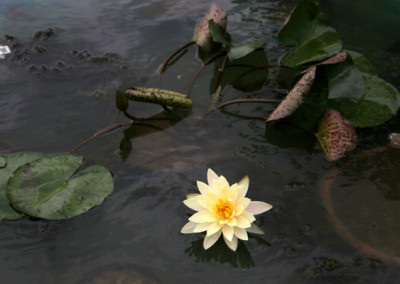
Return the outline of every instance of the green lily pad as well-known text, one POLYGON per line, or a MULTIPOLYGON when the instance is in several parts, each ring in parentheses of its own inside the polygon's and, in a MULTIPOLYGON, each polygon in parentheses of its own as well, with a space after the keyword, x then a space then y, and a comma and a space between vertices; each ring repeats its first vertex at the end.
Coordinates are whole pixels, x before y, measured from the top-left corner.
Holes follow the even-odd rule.
POLYGON ((325 153, 325 157, 327 161, 334 161, 339 159, 345 156, 347 152, 352 151, 356 147, 358 139, 355 131, 353 127, 349 121, 341 114, 337 111, 333 109, 327 109, 324 114, 320 121, 317 134, 315 134, 321 146, 325 153))
POLYGON ((312 0, 302 0, 295 8, 291 14, 287 22, 283 27, 278 35, 278 39, 281 44, 288 45, 293 45, 294 47, 285 54, 281 61, 285 65, 293 67, 301 65, 310 62, 323 60, 340 52, 342 48, 342 43, 340 38, 335 29, 330 26, 320 11, 318 6, 312 0))
POLYGON ((329 106, 341 112, 356 127, 370 127, 379 125, 391 119, 398 110, 400 106, 400 95, 397 89, 384 80, 376 76, 365 73, 362 73, 365 88, 365 92, 362 100, 357 101, 345 99, 329 100, 329 106))
POLYGON ((0 168, 4 168, 5 167, 7 163, 5 158, 1 156, 0 157, 0 168))
POLYGON ((4 167, 0 168, 0 220, 9 220, 20 219, 26 215, 15 210, 10 204, 6 194, 7 184, 14 171, 18 168, 23 165, 39 158, 43 157, 44 155, 37 153, 15 153, 2 158, 4 159, 6 163, 4 167))
POLYGON ((363 55, 357 52, 348 50, 347 52, 350 56, 352 60, 357 67, 361 72, 367 73, 373 75, 377 75, 376 67, 374 63, 369 59, 363 55))
POLYGON ((8 184, 7 195, 13 207, 20 211, 32 216, 45 219, 63 219, 79 215, 100 204, 113 191, 113 181, 111 173, 101 165, 93 165, 77 173, 74 172, 80 167, 83 162, 83 158, 78 156, 62 154, 48 156, 24 165, 17 169, 8 184))
POLYGON ((344 61, 336 64, 324 66, 327 74, 328 79, 329 91, 328 99, 338 99, 343 98, 348 99, 359 100, 363 98, 364 92, 364 83, 362 75, 358 68, 355 66, 350 58, 349 58, 344 61))
POLYGON ((228 55, 230 60, 234 60, 245 56, 256 50, 264 47, 266 43, 265 41, 254 41, 254 42, 243 44, 232 46, 229 50, 228 55))

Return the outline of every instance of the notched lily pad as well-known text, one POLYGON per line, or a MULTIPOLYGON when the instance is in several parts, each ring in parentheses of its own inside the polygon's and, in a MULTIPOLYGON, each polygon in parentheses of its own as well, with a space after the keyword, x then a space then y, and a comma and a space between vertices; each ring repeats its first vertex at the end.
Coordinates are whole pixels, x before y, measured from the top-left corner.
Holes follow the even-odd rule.
POLYGON ((337 111, 333 109, 327 109, 324 114, 320 121, 318 129, 318 133, 315 134, 321 146, 325 153, 325 157, 327 161, 334 161, 339 159, 345 156, 347 152, 354 150, 357 144, 358 140, 355 130, 349 121, 342 115, 337 111))
POLYGON ((101 165, 93 165, 75 174, 76 170, 83 164, 83 158, 78 156, 61 154, 44 157, 22 166, 15 171, 8 184, 7 195, 13 207, 20 211, 32 216, 45 219, 63 219, 75 216, 85 212, 97 205, 101 204, 106 197, 113 191, 113 181, 111 173, 101 165))
POLYGON ((297 108, 303 103, 313 84, 315 78, 316 70, 315 66, 308 71, 308 72, 304 74, 291 90, 288 94, 271 114, 266 121, 278 120, 286 117, 294 113, 297 108))
POLYGON ((6 194, 7 184, 14 171, 21 166, 32 161, 40 158, 44 156, 44 155, 37 153, 14 153, 16 154, 11 154, 5 157, 1 157, 6 161, 4 167, 0 168, 0 220, 11 220, 20 219, 26 215, 15 210, 10 204, 6 194))
POLYGON ((295 45, 292 49, 285 54, 281 61, 284 64, 293 67, 301 65, 310 62, 323 60, 340 52, 342 48, 342 43, 339 36, 335 30, 329 25, 316 4, 310 0, 302 0, 295 8, 278 35, 278 39, 281 44, 290 45, 295 45))

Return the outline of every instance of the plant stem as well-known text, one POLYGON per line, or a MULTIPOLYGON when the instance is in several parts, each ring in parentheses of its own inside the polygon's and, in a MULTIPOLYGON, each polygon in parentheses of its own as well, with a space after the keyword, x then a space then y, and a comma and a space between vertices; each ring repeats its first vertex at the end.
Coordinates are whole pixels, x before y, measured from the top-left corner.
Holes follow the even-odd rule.
POLYGON ((222 56, 223 56, 224 53, 219 53, 205 61, 198 70, 191 80, 186 84, 182 90, 183 91, 187 88, 192 86, 194 82, 200 74, 204 67, 213 61, 222 56))
POLYGON ((92 136, 85 140, 75 147, 70 150, 69 153, 71 153, 75 151, 95 138, 102 135, 124 126, 123 124, 118 124, 106 128, 96 133, 92 136))
POLYGON ((229 101, 226 102, 221 104, 216 107, 217 110, 222 108, 228 105, 239 103, 259 103, 257 102, 266 103, 280 103, 281 101, 282 100, 264 99, 238 99, 229 101))
POLYGON ((168 57, 164 62, 161 68, 160 69, 158 76, 158 88, 160 88, 161 80, 162 73, 163 73, 167 65, 172 58, 185 49, 190 46, 196 43, 193 40, 188 42, 179 48, 168 57))

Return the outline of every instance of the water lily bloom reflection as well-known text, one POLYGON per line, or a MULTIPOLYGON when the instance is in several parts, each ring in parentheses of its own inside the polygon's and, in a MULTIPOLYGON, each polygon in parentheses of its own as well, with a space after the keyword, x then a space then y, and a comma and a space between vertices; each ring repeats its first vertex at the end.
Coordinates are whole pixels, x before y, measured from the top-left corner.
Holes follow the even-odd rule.
POLYGON ((258 201, 253 201, 245 197, 249 184, 249 179, 246 175, 240 182, 230 185, 223 175, 219 176, 213 171, 210 168, 207 173, 208 185, 197 180, 197 184, 200 194, 190 194, 186 200, 184 200, 184 204, 193 210, 198 211, 189 218, 189 222, 182 228, 181 233, 187 234, 192 233, 207 232, 203 244, 204 249, 210 248, 219 238, 222 234, 225 242, 230 249, 235 251, 238 244, 238 239, 244 240, 248 240, 248 232, 259 234, 263 234, 262 230, 257 227, 254 223, 255 219, 254 215, 260 214, 272 208, 272 205, 258 201))

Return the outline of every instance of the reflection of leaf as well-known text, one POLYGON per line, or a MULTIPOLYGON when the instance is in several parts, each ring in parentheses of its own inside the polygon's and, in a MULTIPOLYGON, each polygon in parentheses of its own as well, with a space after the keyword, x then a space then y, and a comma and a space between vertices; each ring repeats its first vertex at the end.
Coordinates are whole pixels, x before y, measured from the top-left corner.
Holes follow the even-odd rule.
POLYGON ((230 60, 232 60, 240 58, 245 56, 249 54, 255 50, 264 47, 266 43, 265 41, 257 41, 249 43, 232 46, 229 50, 228 55, 230 60))
MULTIPOLYGON (((264 50, 256 50, 245 56, 235 60, 229 61, 223 73, 222 79, 220 83, 222 90, 229 84, 235 88, 247 92, 254 91, 262 88, 266 79, 267 79, 269 74, 267 69, 264 68, 268 65, 268 59, 266 54, 264 50)), ((212 94, 217 87, 216 85, 220 72, 217 69, 214 73, 211 84, 210 85, 212 94)), ((215 64, 220 64, 219 62, 215 64)))
POLYGON ((129 156, 133 148, 131 141, 132 139, 166 130, 187 116, 191 115, 191 111, 181 111, 175 110, 173 114, 169 112, 164 111, 149 118, 142 120, 139 122, 133 122, 131 126, 127 129, 123 131, 124 136, 120 143, 120 155, 125 161, 129 156))
POLYGON ((364 94, 364 82, 361 73, 351 60, 352 59, 347 60, 336 64, 325 66, 326 73, 327 73, 329 89, 329 99, 338 99, 343 98, 355 100, 358 100, 362 98, 364 94))
POLYGON ((87 211, 93 207, 102 203, 105 198, 113 191, 113 179, 110 172, 102 166, 98 165, 91 166, 75 174, 74 173, 82 164, 84 158, 73 155, 61 155, 52 155, 35 160, 18 168, 10 179, 8 184, 7 195, 12 205, 20 211, 32 216, 45 219, 62 219, 71 217, 78 215, 87 211))
POLYGON ((192 243, 191 247, 185 249, 185 253, 191 256, 196 256, 196 262, 209 262, 213 260, 222 264, 229 263, 231 266, 236 268, 239 267, 243 269, 254 267, 255 265, 249 252, 243 242, 239 242, 236 252, 234 252, 227 247, 222 238, 220 238, 212 247, 207 250, 204 250, 203 245, 203 240, 201 239, 192 243))
POLYGON ((23 165, 44 156, 42 154, 34 153, 18 153, 9 155, 5 158, 7 163, 6 166, 0 169, 0 220, 8 219, 9 220, 14 219, 18 219, 26 215, 16 211, 10 206, 9 201, 6 195, 6 191, 8 180, 12 176, 14 171, 18 168, 23 165))
POLYGON ((295 112, 298 107, 303 103, 314 82, 316 70, 316 67, 312 67, 308 72, 304 74, 291 90, 288 94, 271 114, 266 121, 278 120, 286 117, 290 115, 295 112))
POLYGON ((342 115, 338 111, 331 109, 327 109, 320 121, 318 129, 318 133, 315 134, 321 146, 325 153, 326 161, 334 161, 339 159, 343 157, 348 152, 352 150, 356 147, 358 138, 356 133, 353 127, 349 121, 342 115))
POLYGON ((304 64, 308 62, 323 60, 340 52, 342 48, 342 44, 338 34, 332 27, 328 25, 322 14, 320 13, 317 5, 310 0, 302 0, 293 11, 288 21, 281 30, 278 36, 278 39, 281 44, 290 45, 294 45, 293 49, 287 52, 281 61, 284 64, 292 67, 304 64))
POLYGON ((365 92, 362 100, 356 102, 346 99, 329 100, 330 107, 336 109, 348 118, 355 127, 368 127, 380 125, 392 118, 399 108, 400 104, 400 95, 397 89, 392 86, 391 84, 378 77, 366 73, 362 73, 365 88, 365 92))

